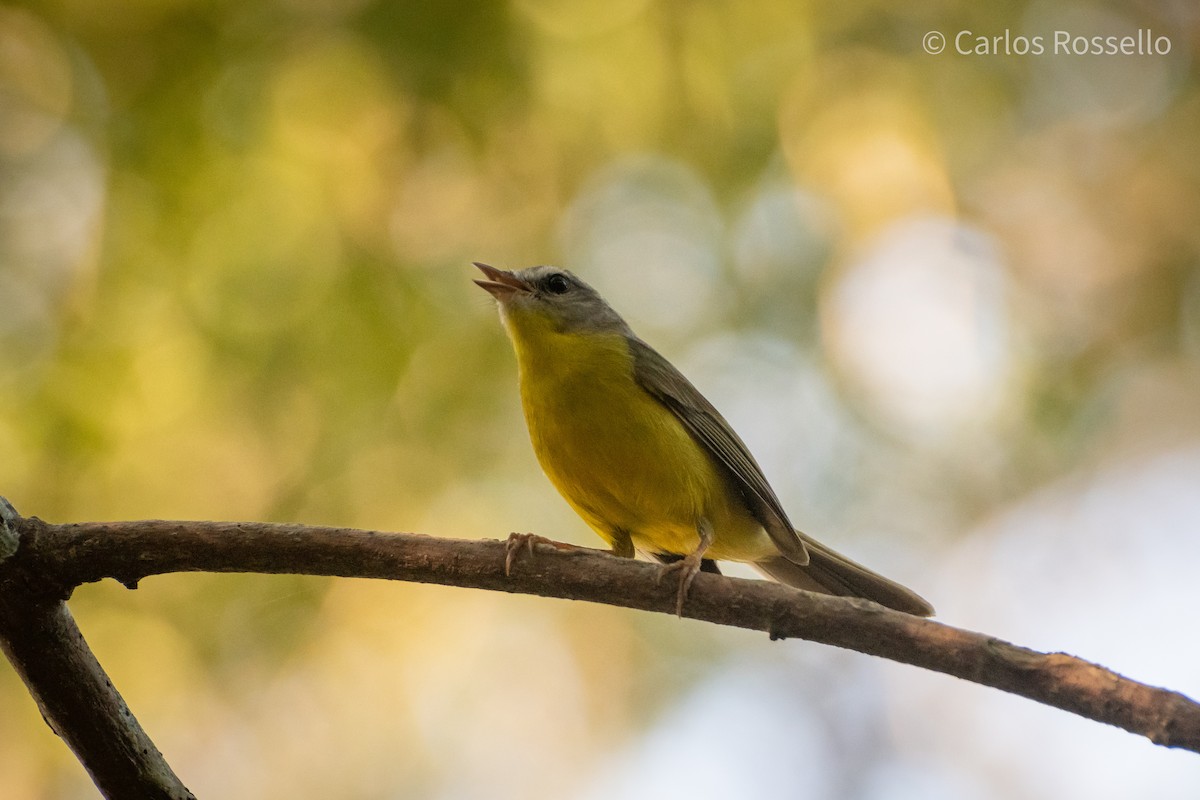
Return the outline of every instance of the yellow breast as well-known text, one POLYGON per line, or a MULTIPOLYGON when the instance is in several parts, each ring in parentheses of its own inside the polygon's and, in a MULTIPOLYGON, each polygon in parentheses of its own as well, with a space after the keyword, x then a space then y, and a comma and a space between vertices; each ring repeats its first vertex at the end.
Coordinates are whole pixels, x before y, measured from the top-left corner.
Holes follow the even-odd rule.
POLYGON ((627 531, 640 551, 687 554, 698 546, 697 522, 703 517, 713 524, 716 539, 708 554, 718 559, 755 560, 773 551, 766 535, 741 503, 714 459, 698 445, 675 416, 634 381, 632 356, 622 334, 563 334, 536 319, 505 320, 517 352, 522 403, 534 450, 547 476, 580 516, 610 544, 616 531, 627 531))

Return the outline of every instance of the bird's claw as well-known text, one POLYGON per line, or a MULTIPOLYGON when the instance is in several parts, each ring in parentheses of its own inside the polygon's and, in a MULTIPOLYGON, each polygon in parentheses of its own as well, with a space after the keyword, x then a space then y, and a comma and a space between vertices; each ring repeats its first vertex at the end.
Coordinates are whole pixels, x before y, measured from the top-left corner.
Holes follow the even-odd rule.
POLYGON ((510 534, 506 542, 505 557, 505 575, 509 577, 513 565, 523 550, 532 558, 535 544, 546 544, 559 549, 570 549, 572 546, 530 533, 515 533, 510 534))
POLYGON ((661 566, 656 579, 656 584, 661 584, 663 579, 668 573, 676 571, 680 572, 676 601, 676 616, 682 617, 684 604, 690 587, 696 576, 701 571, 702 557, 700 553, 693 553, 679 560, 661 566))

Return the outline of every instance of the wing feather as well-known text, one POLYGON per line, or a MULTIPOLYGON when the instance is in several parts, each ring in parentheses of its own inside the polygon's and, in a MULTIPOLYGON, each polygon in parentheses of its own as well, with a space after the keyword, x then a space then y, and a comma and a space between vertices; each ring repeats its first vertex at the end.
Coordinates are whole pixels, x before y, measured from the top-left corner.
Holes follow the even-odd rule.
POLYGON ((727 469, 751 512, 762 525, 781 552, 788 560, 799 565, 808 564, 808 553, 777 496, 747 447, 713 405, 667 360, 642 340, 631 336, 630 346, 634 361, 634 375, 639 385, 671 411, 700 445, 727 469))

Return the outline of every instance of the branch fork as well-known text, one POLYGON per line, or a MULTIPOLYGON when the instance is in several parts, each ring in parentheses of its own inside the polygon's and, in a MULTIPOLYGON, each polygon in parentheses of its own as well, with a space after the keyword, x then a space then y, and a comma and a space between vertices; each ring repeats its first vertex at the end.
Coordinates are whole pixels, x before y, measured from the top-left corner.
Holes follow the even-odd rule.
MULTIPOLYGON (((84 641, 64 601, 78 585, 111 577, 132 589, 146 576, 195 571, 318 575, 412 581, 585 601, 668 614, 677 613, 675 588, 657 585, 660 566, 527 535, 511 536, 508 541, 443 539, 422 535, 300 525, 145 520, 132 522, 53 524, 21 516, 0 497, 0 645, 28 687, 51 728, 70 746, 106 797, 193 798, 137 722, 84 641)), ((1141 684, 1098 665, 1061 653, 1040 653, 993 637, 890 610, 866 600, 815 594, 764 581, 746 580, 702 572, 696 575, 681 616, 769 633, 772 639, 803 638, 937 671, 1015 694, 1138 734, 1157 744, 1200 752, 1200 704, 1177 692, 1141 684)))

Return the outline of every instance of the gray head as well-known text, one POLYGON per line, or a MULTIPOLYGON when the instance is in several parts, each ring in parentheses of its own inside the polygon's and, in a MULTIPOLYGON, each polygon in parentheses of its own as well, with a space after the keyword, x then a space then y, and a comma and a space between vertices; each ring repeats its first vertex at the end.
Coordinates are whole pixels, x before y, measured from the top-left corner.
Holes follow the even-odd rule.
POLYGON ((487 279, 474 281, 494 296, 500 304, 502 317, 508 325, 548 324, 552 329, 562 333, 589 332, 632 334, 624 320, 607 303, 596 290, 567 270, 551 266, 538 266, 516 271, 505 271, 475 261, 487 279))

